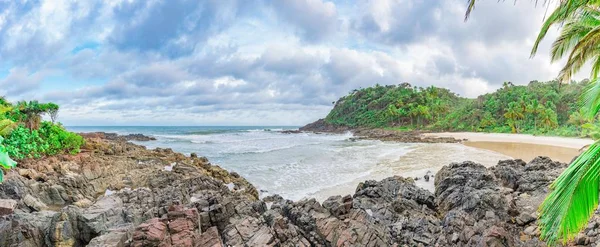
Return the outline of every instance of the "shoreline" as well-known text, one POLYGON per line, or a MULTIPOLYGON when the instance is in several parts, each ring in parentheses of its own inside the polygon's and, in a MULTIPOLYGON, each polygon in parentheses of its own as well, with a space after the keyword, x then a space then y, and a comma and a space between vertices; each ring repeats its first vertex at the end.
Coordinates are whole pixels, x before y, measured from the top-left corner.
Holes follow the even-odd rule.
POLYGON ((585 138, 559 137, 549 136, 536 136, 528 134, 518 134, 496 133, 470 132, 440 132, 436 133, 423 133, 422 135, 426 137, 449 138, 454 138, 463 140, 466 139, 471 142, 496 142, 517 143, 521 143, 541 145, 545 145, 568 148, 576 149, 578 150, 585 146, 593 143, 593 139, 585 138))
POLYGON ((546 156, 565 163, 570 163, 574 157, 578 156, 583 148, 587 145, 592 144, 594 140, 583 138, 553 137, 543 136, 536 136, 525 134, 486 133, 467 132, 446 132, 442 133, 426 133, 422 136, 433 137, 450 137, 465 140, 461 143, 466 146, 492 151, 509 156, 515 159, 521 159, 527 161, 539 156, 546 156))

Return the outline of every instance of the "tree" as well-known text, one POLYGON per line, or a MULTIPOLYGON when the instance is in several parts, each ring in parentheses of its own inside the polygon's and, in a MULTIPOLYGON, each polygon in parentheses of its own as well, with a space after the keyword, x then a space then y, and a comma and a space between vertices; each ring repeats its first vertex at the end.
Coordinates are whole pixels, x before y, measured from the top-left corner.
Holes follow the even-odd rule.
POLYGON ((589 120, 585 115, 586 115, 583 109, 580 109, 580 110, 573 112, 569 117, 569 118, 568 122, 572 124, 581 129, 589 120))
MULTIPOLYGON (((55 123, 58 117, 58 112, 60 107, 57 104, 53 103, 47 103, 45 106, 46 109, 45 110, 49 115, 51 119, 52 123, 55 123)), ((333 103, 335 103, 334 101, 333 103)))
POLYGON ((24 102, 18 102, 16 108, 18 111, 20 120, 25 123, 25 125, 29 130, 39 129, 41 121, 41 116, 44 110, 41 104, 37 101, 31 101, 27 102, 23 101, 24 102))
POLYGON ((518 133, 519 128, 518 123, 518 121, 524 117, 522 110, 522 109, 519 104, 515 102, 511 102, 510 104, 509 102, 509 106, 504 115, 504 117, 508 119, 509 121, 508 123, 511 128, 513 133, 518 133))
POLYGON ((545 110, 541 112, 540 117, 541 125, 547 128, 551 128, 559 126, 558 125, 557 120, 557 116, 555 112, 551 109, 550 108, 546 108, 545 110))
MULTIPOLYGON (((551 26, 560 25, 560 36, 552 44, 551 55, 552 61, 557 61, 566 56, 567 60, 558 77, 562 83, 570 83, 571 76, 576 73, 590 60, 592 66, 590 80, 583 96, 584 109, 588 118, 594 117, 600 110, 600 81, 598 77, 600 70, 600 13, 597 9, 600 5, 600 0, 560 0, 557 7, 548 17, 542 27, 531 52, 532 56, 536 54, 539 44, 545 37, 551 26)), ((559 240, 566 242, 573 238, 583 229, 598 207, 600 176, 600 142, 595 142, 587 150, 574 160, 571 164, 551 185, 551 191, 540 207, 540 219, 538 220, 542 238, 550 245, 554 245, 559 240)), ((551 125, 553 119, 551 109, 544 110, 543 121, 546 125, 551 125)), ((469 0, 465 20, 474 8, 476 0, 469 0)), ((543 1, 547 4, 551 1, 543 1)))
POLYGON ((535 99, 533 100, 532 100, 530 105, 528 105, 527 110, 527 112, 532 114, 534 122, 534 130, 537 131, 537 123, 538 115, 544 111, 545 109, 539 102, 539 101, 535 99))
POLYGON ((10 119, 5 118, 6 113, 12 111, 12 107, 4 105, 0 105, 0 136, 5 136, 9 135, 11 131, 15 129, 17 127, 17 123, 16 123, 10 119))

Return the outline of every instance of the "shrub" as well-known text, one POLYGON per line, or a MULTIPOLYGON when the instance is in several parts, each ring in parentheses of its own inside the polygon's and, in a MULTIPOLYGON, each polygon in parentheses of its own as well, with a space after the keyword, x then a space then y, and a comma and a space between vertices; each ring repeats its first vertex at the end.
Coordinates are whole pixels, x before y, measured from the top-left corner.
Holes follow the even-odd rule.
POLYGON ((6 147, 9 156, 18 160, 28 158, 39 158, 47 152, 49 146, 47 142, 40 137, 39 131, 35 130, 31 130, 21 125, 12 131, 10 135, 5 139, 3 143, 6 147))
POLYGON ((84 143, 84 139, 79 135, 65 130, 62 126, 48 122, 43 122, 39 130, 31 130, 22 125, 12 131, 10 135, 3 142, 6 146, 7 151, 10 156, 18 160, 28 158, 38 158, 49 155, 66 154, 76 154, 80 152, 80 148, 84 143))
POLYGON ((50 122, 44 122, 39 130, 42 136, 46 141, 48 145, 47 155, 54 155, 63 153, 76 154, 80 152, 80 148, 84 143, 84 139, 80 135, 70 132, 66 130, 61 126, 50 122))

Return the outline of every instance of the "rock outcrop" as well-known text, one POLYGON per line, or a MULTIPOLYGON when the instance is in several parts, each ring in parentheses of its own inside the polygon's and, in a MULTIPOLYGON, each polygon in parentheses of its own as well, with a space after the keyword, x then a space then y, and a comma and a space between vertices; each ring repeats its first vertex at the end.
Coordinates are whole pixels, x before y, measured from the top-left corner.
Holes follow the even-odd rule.
MULTIPOLYGON (((121 141, 112 141, 97 137, 88 137, 86 151, 76 156, 66 156, 21 162, 18 168, 9 172, 4 183, 0 184, 0 246, 242 246, 545 246, 538 238, 536 209, 547 193, 548 186, 567 165, 540 156, 529 163, 519 160, 507 160, 489 168, 472 162, 454 163, 444 167, 435 176, 435 194, 418 187, 411 178, 392 177, 379 181, 366 181, 358 185, 354 195, 331 197, 322 203, 309 199, 293 202, 276 195, 259 200, 257 190, 242 177, 211 164, 204 158, 194 155, 187 157, 167 149, 147 150, 143 147, 121 141)), ((584 246, 594 246, 600 242, 600 216, 595 216, 584 233, 573 244, 584 246)))
POLYGON ((107 140, 116 141, 138 141, 142 142, 147 141, 152 141, 156 140, 156 138, 151 136, 147 136, 142 134, 134 134, 120 135, 116 133, 96 132, 92 132, 94 133, 81 133, 79 134, 87 138, 99 138, 107 140))
POLYGON ((356 140, 369 139, 387 141, 393 141, 407 143, 457 143, 462 141, 460 140, 449 137, 428 137, 421 135, 421 132, 417 131, 398 131, 385 129, 369 128, 352 128, 347 126, 335 125, 327 123, 324 119, 320 119, 315 122, 309 124, 298 129, 301 132, 330 133, 340 133, 351 132, 355 136, 351 140, 356 140))

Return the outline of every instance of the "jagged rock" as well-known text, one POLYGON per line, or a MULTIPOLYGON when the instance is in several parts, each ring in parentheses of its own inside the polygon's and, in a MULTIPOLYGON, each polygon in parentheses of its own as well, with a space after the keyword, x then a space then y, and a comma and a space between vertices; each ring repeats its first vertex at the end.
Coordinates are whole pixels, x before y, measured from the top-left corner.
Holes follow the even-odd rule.
POLYGON ((323 118, 299 128, 298 132, 334 133, 352 132, 356 137, 349 139, 353 141, 364 139, 371 139, 387 141, 393 141, 407 143, 456 143, 461 142, 461 140, 445 137, 437 138, 439 137, 425 137, 421 135, 421 132, 415 131, 399 131, 383 129, 363 128, 353 128, 346 126, 327 123, 323 118))
POLYGON ((198 216, 198 212, 195 208, 187 209, 182 206, 172 206, 167 213, 161 218, 155 218, 151 219, 137 227, 133 235, 133 239, 132 246, 198 246, 200 240, 198 216))
POLYGON ((34 197, 28 194, 23 199, 23 203, 32 209, 36 211, 40 211, 48 209, 48 206, 34 197))
POLYGON ((352 208, 352 196, 348 195, 344 197, 338 196, 331 197, 324 202, 323 203, 323 207, 324 207, 329 210, 330 213, 334 216, 339 218, 349 213, 352 208))
POLYGON ((215 227, 211 227, 205 232, 201 234, 198 240, 197 245, 197 246, 214 247, 222 247, 224 246, 220 235, 217 228, 215 227))
MULTIPOLYGON (((435 176, 435 194, 416 186, 412 178, 392 177, 378 181, 366 181, 358 185, 354 195, 332 197, 321 204, 312 198, 294 202, 275 195, 258 200, 258 191, 240 175, 213 165, 205 158, 194 155, 187 157, 167 149, 148 150, 138 145, 89 136, 84 152, 76 156, 63 156, 20 162, 19 167, 7 173, 5 182, 0 185, 0 200, 15 200, 7 207, 7 215, 0 217, 0 246, 286 246, 545 246, 537 238, 540 234, 536 220, 536 210, 547 192, 547 186, 567 165, 541 157, 528 163, 518 160, 501 161, 497 166, 489 168, 470 162, 455 163, 442 168, 435 176), (170 171, 164 170, 165 166, 173 167, 170 171)), ((596 245, 600 231, 600 214, 596 214, 575 244, 596 245)))
POLYGON ((142 224, 137 227, 134 233, 132 238, 133 242, 131 246, 135 247, 152 246, 158 246, 162 244, 165 246, 170 246, 170 238, 167 238, 167 226, 164 222, 157 218, 153 218, 142 224))
POLYGON ((129 235, 127 231, 125 230, 119 230, 117 231, 112 231, 106 234, 97 237, 91 240, 89 244, 86 246, 91 247, 126 247, 127 245, 127 240, 129 239, 129 235))
POLYGON ((17 201, 16 200, 8 199, 0 199, 0 216, 8 215, 13 213, 17 205, 17 201))
POLYGON ((42 212, 24 213, 15 213, 1 217, 0 220, 0 246, 48 246, 45 239, 49 236, 47 230, 50 226, 52 219, 56 212, 46 211, 40 211, 42 212))

